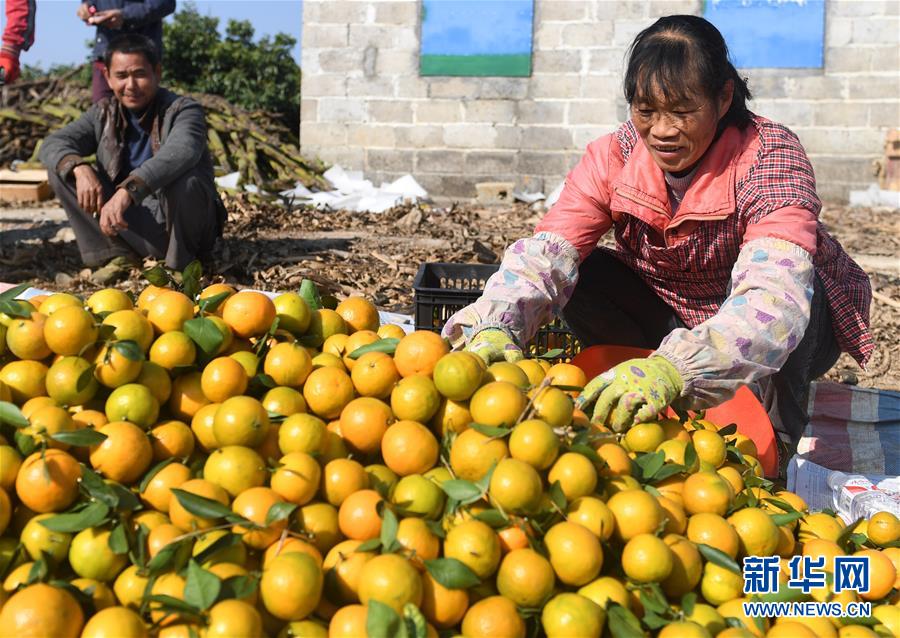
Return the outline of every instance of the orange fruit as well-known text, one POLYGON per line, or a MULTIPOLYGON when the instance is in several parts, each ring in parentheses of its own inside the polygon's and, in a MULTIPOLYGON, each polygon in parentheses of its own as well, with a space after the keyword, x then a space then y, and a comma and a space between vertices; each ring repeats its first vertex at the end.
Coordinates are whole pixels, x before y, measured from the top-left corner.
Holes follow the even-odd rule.
POLYGON ((511 428, 517 423, 527 403, 525 395, 520 388, 508 382, 502 381, 494 381, 479 388, 470 399, 469 408, 473 421, 487 426, 511 428))
POLYGON ((449 352, 449 346, 438 334, 423 330, 417 330, 403 337, 398 344, 394 356, 394 361, 401 376, 406 377, 417 374, 430 376, 440 358, 449 352))
POLYGON ((7 445, 0 445, 0 489, 10 490, 14 487, 17 475, 22 464, 22 458, 18 452, 14 447, 7 445))
POLYGON ((363 355, 356 360, 351 371, 351 380, 357 393, 362 396, 383 399, 389 397, 394 386, 400 378, 392 357, 386 353, 376 352, 370 352, 363 355))
POLYGON ((323 576, 322 569, 311 556, 303 553, 288 553, 279 555, 270 561, 263 570, 259 586, 260 598, 266 611, 273 616, 283 621, 301 620, 310 614, 317 606, 321 597, 323 586, 323 576))
POLYGON ((823 512, 815 512, 817 513, 808 514, 799 520, 798 535, 798 541, 804 543, 814 538, 821 538, 826 540, 837 541, 844 529, 844 524, 840 519, 823 512))
POLYGON ((9 598, 0 610, 0 636, 44 636, 56 638, 79 638, 84 624, 84 613, 75 598, 65 590, 42 583, 36 583, 19 590, 9 598))
POLYGON ((394 387, 390 396, 391 409, 398 420, 411 420, 426 423, 432 418, 439 408, 441 397, 432 379, 423 375, 413 375, 401 379, 394 387))
POLYGON ((176 331, 181 331, 185 322, 193 317, 194 311, 194 305, 190 298, 178 291, 170 290, 159 294, 149 305, 147 317, 156 332, 161 333, 176 331))
POLYGON ((548 530, 544 539, 550 562, 559 580, 567 585, 580 586, 588 583, 597 577, 603 564, 603 552, 599 539, 587 529, 575 523, 563 522, 555 525, 548 530))
POLYGON ((53 405, 44 405, 29 415, 29 426, 21 429, 22 433, 31 437, 38 444, 44 443, 50 447, 65 450, 69 449, 70 445, 50 438, 55 434, 63 432, 70 432, 76 429, 76 425, 67 411, 60 407, 53 405))
POLYGON ((179 331, 170 331, 159 336, 151 345, 149 351, 149 360, 170 371, 176 368, 193 365, 197 355, 195 343, 184 333, 179 331))
POLYGON ((270 421, 267 413, 258 400, 247 396, 235 396, 222 403, 216 412, 213 423, 213 434, 219 446, 232 445, 242 445, 248 447, 255 447, 262 443, 270 427, 270 421))
POLYGON ((726 443, 723 437, 716 432, 711 430, 696 430, 691 436, 691 438, 700 461, 704 461, 717 468, 722 466, 726 459, 726 443))
POLYGON ((208 624, 205 629, 204 636, 208 638, 230 638, 236 636, 263 636, 263 620, 258 611, 250 604, 242 600, 232 599, 226 599, 217 603, 209 610, 208 624))
POLYGON ((475 603, 467 610, 462 622, 462 634, 468 638, 493 638, 500 635, 506 638, 524 638, 526 634, 526 626, 514 603, 506 597, 498 595, 485 598, 475 603))
POLYGON ((149 311, 150 303, 156 298, 162 294, 170 290, 170 288, 157 286, 152 284, 145 287, 139 295, 136 304, 138 309, 144 311, 145 313, 149 311))
POLYGON ((534 398, 532 406, 534 418, 541 419, 554 428, 567 426, 571 423, 574 412, 574 404, 572 398, 560 389, 551 387, 533 390, 534 398))
POLYGON ((116 596, 111 587, 104 583, 91 579, 81 578, 77 578, 70 581, 71 584, 90 597, 92 603, 98 612, 110 607, 115 607, 118 603, 116 596))
POLYGON ((346 372, 332 368, 318 368, 309 374, 303 387, 303 395, 310 410, 315 414, 324 419, 335 419, 339 417, 343 409, 354 397, 354 386, 349 376, 346 372))
POLYGON ((649 453, 654 452, 657 448, 665 439, 665 433, 662 427, 659 423, 651 422, 636 424, 626 432, 624 439, 625 444, 628 449, 633 452, 640 452, 649 453))
POLYGON ((214 359, 207 364, 201 375, 201 388, 203 393, 209 401, 221 403, 234 396, 241 395, 246 391, 249 380, 243 367, 235 360, 225 355, 214 359))
POLYGON ((487 369, 485 376, 487 381, 505 381, 517 386, 524 391, 528 390, 530 384, 526 373, 518 365, 505 361, 501 361, 490 364, 487 369))
POLYGON ((378 329, 380 321, 377 309, 371 302, 364 298, 351 296, 339 303, 335 310, 344 320, 347 324, 351 333, 364 330, 373 331, 378 329))
POLYGON ((363 567, 360 574, 358 595, 361 603, 365 605, 370 600, 375 600, 389 606, 401 614, 405 604, 410 603, 416 606, 421 604, 423 591, 421 578, 419 573, 408 560, 395 554, 384 554, 375 557, 367 562, 363 567))
POLYGON ((897 578, 897 573, 890 558, 879 550, 867 549, 853 553, 854 557, 866 557, 869 561, 869 591, 864 593, 860 591, 859 595, 863 600, 876 601, 886 597, 890 592, 897 578))
POLYGON ((668 578, 674 569, 674 555, 666 543, 652 534, 645 534, 634 535, 626 544, 623 550, 621 561, 624 572, 631 579, 642 583, 661 582, 668 578))
POLYGON ((61 355, 81 355, 83 351, 97 340, 98 330, 93 317, 89 312, 78 306, 67 306, 58 310, 44 322, 43 333, 45 342, 53 353, 61 355))
POLYGON ((734 494, 730 483, 714 472, 707 472, 701 471, 688 476, 682 489, 682 497, 685 511, 691 515, 699 513, 713 513, 723 516, 727 513, 734 498, 734 494))
POLYGON ((543 367, 534 359, 524 359, 519 361, 515 364, 525 372, 530 386, 538 386, 543 381, 545 374, 543 367))
POLYGON ((13 361, 6 364, 0 371, 0 380, 10 392, 12 401, 19 405, 31 398, 46 395, 46 378, 48 369, 43 363, 36 361, 13 361))
POLYGON ((622 581, 616 578, 609 576, 603 576, 582 587, 578 591, 579 594, 588 598, 604 609, 607 608, 610 602, 615 602, 629 610, 631 603, 630 595, 622 581))
POLYGON ((33 312, 30 319, 18 318, 12 321, 6 330, 6 343, 10 352, 18 358, 24 360, 39 360, 47 358, 52 352, 46 341, 43 333, 47 317, 41 313, 33 312))
POLYGON ((654 533, 661 523, 663 514, 658 502, 653 496, 642 490, 627 490, 614 495, 607 501, 607 505, 614 515, 616 523, 615 536, 621 541, 627 541, 640 534, 654 533))
POLYGON ((278 445, 283 454, 294 452, 305 452, 311 454, 318 454, 322 452, 325 446, 327 430, 325 422, 312 414, 300 413, 289 416, 284 421, 279 429, 278 445))
POLYGON ((423 473, 433 467, 438 459, 439 447, 438 443, 431 431, 420 423, 415 421, 403 420, 388 427, 381 441, 381 451, 385 464, 392 470, 400 476, 423 473))
POLYGON ((363 454, 371 454, 380 450, 382 438, 395 418, 390 407, 381 400, 370 397, 360 397, 349 402, 342 411, 340 416, 341 430, 341 435, 354 451, 363 454))
POLYGON ((146 386, 161 405, 165 404, 170 398, 172 391, 172 381, 167 370, 157 364, 150 361, 144 361, 141 372, 135 380, 136 383, 146 386))
POLYGON ((222 308, 222 318, 237 336, 242 338, 257 337, 263 335, 268 331, 276 316, 275 306, 271 299, 263 293, 252 291, 242 291, 227 298, 222 308))
POLYGON ((279 328, 286 330, 295 336, 299 336, 305 333, 309 326, 311 319, 311 312, 307 303, 297 292, 286 292, 274 298, 273 303, 275 307, 276 315, 279 320, 279 328))
POLYGON ((171 457, 186 458, 190 457, 194 450, 195 442, 191 429, 183 422, 175 420, 159 422, 150 432, 151 445, 153 452, 153 460, 157 462, 171 457))
POLYGON ((137 480, 146 471, 152 460, 152 447, 146 433, 139 427, 126 421, 114 421, 104 426, 98 431, 107 437, 102 443, 90 447, 90 462, 92 467, 109 479, 125 484, 129 484, 137 480))
MULTIPOLYGON (((553 386, 573 386, 583 388, 587 383, 587 378, 583 370, 575 365, 567 363, 558 363, 551 366, 547 371, 545 377, 551 377, 553 386)), ((576 391, 573 395, 577 395, 576 391)))
POLYGON ((481 384, 484 373, 482 365, 477 359, 476 355, 466 352, 452 352, 440 358, 436 364, 433 371, 434 384, 441 395, 455 401, 464 401, 470 398, 481 384))
POLYGON ((174 539, 182 535, 182 531, 174 525, 167 523, 158 526, 151 530, 147 537, 147 545, 149 557, 154 557, 168 545, 172 543, 174 539))
POLYGON ((299 413, 305 413, 307 408, 305 401, 301 393, 297 389, 281 386, 269 389, 261 400, 263 407, 270 413, 283 416, 288 416, 299 413))
POLYGON ((288 502, 302 505, 312 500, 316 494, 321 477, 321 468, 315 458, 304 452, 291 452, 280 458, 278 467, 271 477, 271 488, 288 502))
MULTIPOLYGON (((169 517, 173 525, 186 532, 196 529, 203 530, 215 526, 215 519, 208 519, 199 517, 187 511, 178 500, 177 496, 173 492, 169 502, 169 517)), ((226 506, 230 504, 227 492, 223 488, 204 479, 191 479, 180 485, 178 489, 195 495, 214 500, 226 506)))
POLYGON ((341 607, 336 612, 330 620, 328 630, 328 638, 356 638, 367 635, 367 607, 359 604, 352 604, 341 607))
POLYGON ((686 535, 693 542, 697 544, 705 544, 720 550, 732 558, 736 558, 740 544, 740 539, 735 530, 722 516, 712 513, 700 513, 689 517, 686 535))
POLYGON ((251 488, 263 486, 268 476, 267 469, 265 462, 257 452, 250 448, 242 446, 223 446, 213 451, 206 460, 203 470, 203 478, 223 488, 233 497, 251 488))
POLYGON ((676 534, 668 534, 662 539, 669 548, 673 558, 673 567, 671 573, 662 583, 663 592, 671 599, 679 598, 696 587, 701 581, 703 562, 700 552, 694 544, 683 536, 676 534))
POLYGON ((118 311, 132 309, 134 306, 132 299, 127 293, 121 290, 113 288, 107 288, 95 292, 90 295, 85 302, 85 305, 92 313, 103 316, 118 311))
POLYGON ((377 506, 384 500, 375 490, 361 490, 348 495, 341 504, 339 510, 339 527, 344 536, 354 540, 363 541, 378 537, 381 531, 382 520, 377 511, 377 506))
POLYGON ((313 368, 311 358, 306 349, 296 343, 289 343, 285 342, 276 344, 268 353, 264 361, 264 372, 271 377, 277 385, 298 388, 302 387, 313 368))
POLYGON ((111 530, 102 528, 93 527, 82 530, 75 535, 70 545, 68 556, 69 564, 74 572, 83 578, 89 578, 103 582, 112 582, 119 573, 124 569, 128 562, 127 556, 123 554, 115 554, 109 546, 111 530))
POLYGON ((426 572, 422 574, 422 588, 423 592, 421 610, 427 621, 439 628, 450 628, 458 625, 464 616, 469 604, 469 596, 467 590, 446 588, 433 578, 430 573, 426 572))
POLYGON ((893 514, 889 512, 883 511, 874 514, 868 521, 866 533, 870 541, 875 544, 883 547, 900 539, 900 520, 893 514))
POLYGON ((507 512, 514 513, 528 513, 536 510, 541 501, 543 487, 540 475, 532 466, 522 461, 510 458, 506 458, 499 462, 492 473, 489 485, 489 494, 491 502, 497 505, 507 512))
POLYGON ((494 530, 480 520, 465 520, 448 531, 444 544, 444 557, 449 558, 455 558, 463 563, 468 567, 481 579, 489 578, 497 569, 500 561, 500 548, 499 539, 494 530))
POLYGON ((735 529, 740 540, 740 556, 770 556, 774 554, 777 547, 779 534, 776 525, 765 511, 759 508, 744 508, 732 514, 727 520, 735 529))
POLYGON ((540 608, 552 594, 554 588, 556 576, 550 562, 540 554, 530 548, 513 550, 503 558, 497 573, 497 589, 500 594, 510 599, 519 607, 532 608, 540 608))
POLYGON ((327 502, 336 507, 340 506, 346 498, 355 492, 369 488, 368 476, 362 465, 353 459, 339 458, 328 462, 324 467, 321 483, 321 492, 327 502))
POLYGON ((392 338, 401 339, 407 334, 402 327, 396 324, 381 324, 376 331, 380 338, 384 339, 387 338, 392 338))
POLYGON ((148 505, 154 509, 164 513, 168 512, 171 495, 171 489, 179 487, 191 478, 190 468, 180 463, 171 463, 158 471, 151 479, 140 495, 141 499, 148 505))
POLYGON ((309 326, 304 335, 304 345, 308 345, 316 348, 321 347, 328 338, 337 334, 348 334, 348 327, 345 321, 336 311, 328 309, 318 309, 311 314, 311 318, 309 326))
POLYGON ((477 481, 487 474, 490 468, 508 455, 508 449, 505 440, 501 438, 491 439, 473 429, 467 429, 458 435, 451 446, 450 455, 450 465, 457 477, 464 480, 477 481))
MULTIPOLYGON (((581 595, 574 593, 560 593, 553 597, 544 607, 541 614, 541 624, 548 638, 552 636, 599 636, 602 631, 606 617, 605 611, 591 600, 581 595)), ((688 638, 683 634, 675 634, 682 638, 688 638)))
POLYGON ((156 423, 159 413, 159 403, 148 387, 135 383, 119 386, 108 397, 105 404, 105 413, 109 421, 128 421, 142 428, 148 428, 156 423))
POLYGON ((438 409, 430 421, 430 425, 435 431, 437 435, 442 437, 449 432, 461 432, 467 428, 472 421, 471 414, 468 409, 467 402, 457 402, 446 398, 442 398, 440 403, 438 409))
MULTIPOLYGON (((284 542, 278 541, 272 544, 265 550, 262 561, 263 567, 267 566, 271 560, 280 555, 294 552, 307 554, 313 558, 320 567, 323 563, 323 558, 321 553, 315 546, 308 542, 299 538, 289 536, 284 538, 284 542)), ((242 560, 236 562, 242 563, 242 560)), ((243 548, 243 545, 238 546, 243 548)))
POLYGON ((174 417, 187 421, 192 419, 202 408, 210 403, 209 399, 204 395, 202 388, 202 377, 200 372, 192 371, 179 376, 174 380, 168 403, 169 410, 174 417))
POLYGON ((59 512, 65 509, 75 501, 78 495, 78 481, 81 476, 81 467, 75 459, 65 452, 50 448, 43 453, 37 452, 27 457, 22 463, 16 478, 16 493, 20 501, 31 510, 38 513, 59 512))
POLYGON ((103 319, 102 325, 113 326, 114 331, 111 337, 115 340, 136 342, 140 348, 142 352, 147 352, 153 342, 154 334, 152 325, 146 317, 138 310, 125 309, 114 312, 103 319))
POLYGON ((606 541, 612 536, 615 525, 615 518, 612 512, 604 502, 595 496, 584 496, 573 500, 568 504, 567 513, 567 520, 581 525, 590 531, 602 541, 606 541))
POLYGON ((221 404, 208 404, 198 410, 191 420, 191 429, 194 436, 201 449, 208 452, 220 446, 215 438, 213 430, 215 415, 218 409, 221 404))
POLYGON ((251 529, 238 525, 234 526, 234 532, 242 535, 242 541, 249 547, 254 549, 263 550, 277 540, 287 525, 287 520, 283 519, 267 524, 267 518, 270 508, 280 503, 284 503, 283 499, 270 488, 260 486, 247 489, 237 495, 232 504, 232 509, 236 514, 257 524, 260 527, 251 529))
POLYGON ((569 452, 560 456, 555 462, 549 471, 547 479, 551 485, 558 481, 563 493, 568 501, 592 494, 596 487, 598 478, 596 470, 591 460, 581 454, 569 452))
POLYGON ((350 355, 363 346, 369 345, 380 340, 380 338, 374 331, 368 330, 360 330, 351 334, 346 340, 344 346, 344 353, 342 361, 347 370, 351 371, 355 367, 356 361, 350 355))
POLYGON ((433 533, 426 522, 420 518, 408 517, 401 519, 398 525, 396 536, 396 540, 405 549, 403 553, 419 571, 425 572, 424 561, 438 558, 441 547, 441 539, 433 533))

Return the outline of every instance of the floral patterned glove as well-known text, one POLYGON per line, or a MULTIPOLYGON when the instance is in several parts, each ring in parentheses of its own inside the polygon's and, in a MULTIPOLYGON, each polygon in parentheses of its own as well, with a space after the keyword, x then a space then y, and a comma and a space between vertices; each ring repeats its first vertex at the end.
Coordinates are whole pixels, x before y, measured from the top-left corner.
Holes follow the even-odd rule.
POLYGON ((497 328, 487 328, 478 332, 466 346, 466 350, 481 357, 488 364, 500 361, 505 361, 514 363, 524 358, 522 351, 513 341, 505 331, 497 328))
POLYGON ((681 394, 683 386, 682 377, 673 365, 663 357, 653 356, 625 361, 591 380, 575 402, 580 409, 596 401, 591 421, 605 423, 609 417, 609 424, 615 432, 625 431, 635 424, 653 419, 681 394))

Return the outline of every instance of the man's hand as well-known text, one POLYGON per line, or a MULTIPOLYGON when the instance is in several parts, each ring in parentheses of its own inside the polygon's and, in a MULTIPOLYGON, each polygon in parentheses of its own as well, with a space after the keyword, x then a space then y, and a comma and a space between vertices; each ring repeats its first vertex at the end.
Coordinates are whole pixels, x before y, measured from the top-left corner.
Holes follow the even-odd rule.
POLYGON ((81 20, 87 23, 91 16, 90 9, 90 5, 86 2, 82 2, 76 12, 76 16, 81 20))
POLYGON ((80 164, 73 169, 73 174, 75 178, 77 199, 79 205, 84 212, 92 215, 99 212, 104 203, 103 189, 101 183, 92 167, 87 164, 80 164))
POLYGON ((18 58, 4 52, 0 54, 0 77, 0 84, 12 84, 19 76, 20 67, 18 58))
POLYGON ((112 10, 101 11, 96 13, 88 19, 88 23, 92 25, 103 26, 112 29, 119 29, 123 26, 124 20, 122 11, 118 9, 110 9, 112 10))
POLYGON ((621 432, 630 428, 633 424, 652 420, 680 395, 683 387, 682 377, 673 365, 663 357, 652 356, 648 358, 633 359, 621 363, 590 381, 576 401, 576 406, 582 408, 596 401, 592 421, 602 423, 608 421, 614 431, 621 432))
POLYGON ((507 361, 513 363, 522 360, 524 356, 521 350, 502 329, 488 328, 477 333, 464 349, 479 356, 488 364, 499 361, 507 361))
POLYGON ((127 191, 123 189, 119 189, 107 203, 102 208, 100 212, 100 227, 102 232, 106 235, 111 237, 117 235, 120 230, 128 229, 128 225, 124 218, 124 213, 132 205, 132 200, 127 191))

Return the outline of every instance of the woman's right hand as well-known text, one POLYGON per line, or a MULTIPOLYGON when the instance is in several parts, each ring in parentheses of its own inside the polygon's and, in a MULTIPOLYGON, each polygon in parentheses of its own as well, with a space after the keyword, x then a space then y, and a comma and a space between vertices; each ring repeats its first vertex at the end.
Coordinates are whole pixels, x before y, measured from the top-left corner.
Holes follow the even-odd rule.
POLYGON ((483 359, 487 365, 495 362, 504 361, 514 363, 524 358, 523 352, 514 342, 505 331, 497 328, 487 328, 477 333, 466 346, 465 350, 477 355, 483 359))

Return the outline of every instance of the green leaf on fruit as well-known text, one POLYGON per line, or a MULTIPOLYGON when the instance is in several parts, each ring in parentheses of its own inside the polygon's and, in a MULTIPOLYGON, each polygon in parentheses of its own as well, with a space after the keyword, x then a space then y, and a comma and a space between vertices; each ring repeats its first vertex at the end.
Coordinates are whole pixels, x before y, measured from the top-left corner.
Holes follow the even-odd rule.
POLYGON ((451 589, 466 589, 480 584, 480 578, 466 565, 457 559, 453 558, 442 558, 440 559, 433 559, 424 561, 426 569, 431 576, 444 587, 451 589))

